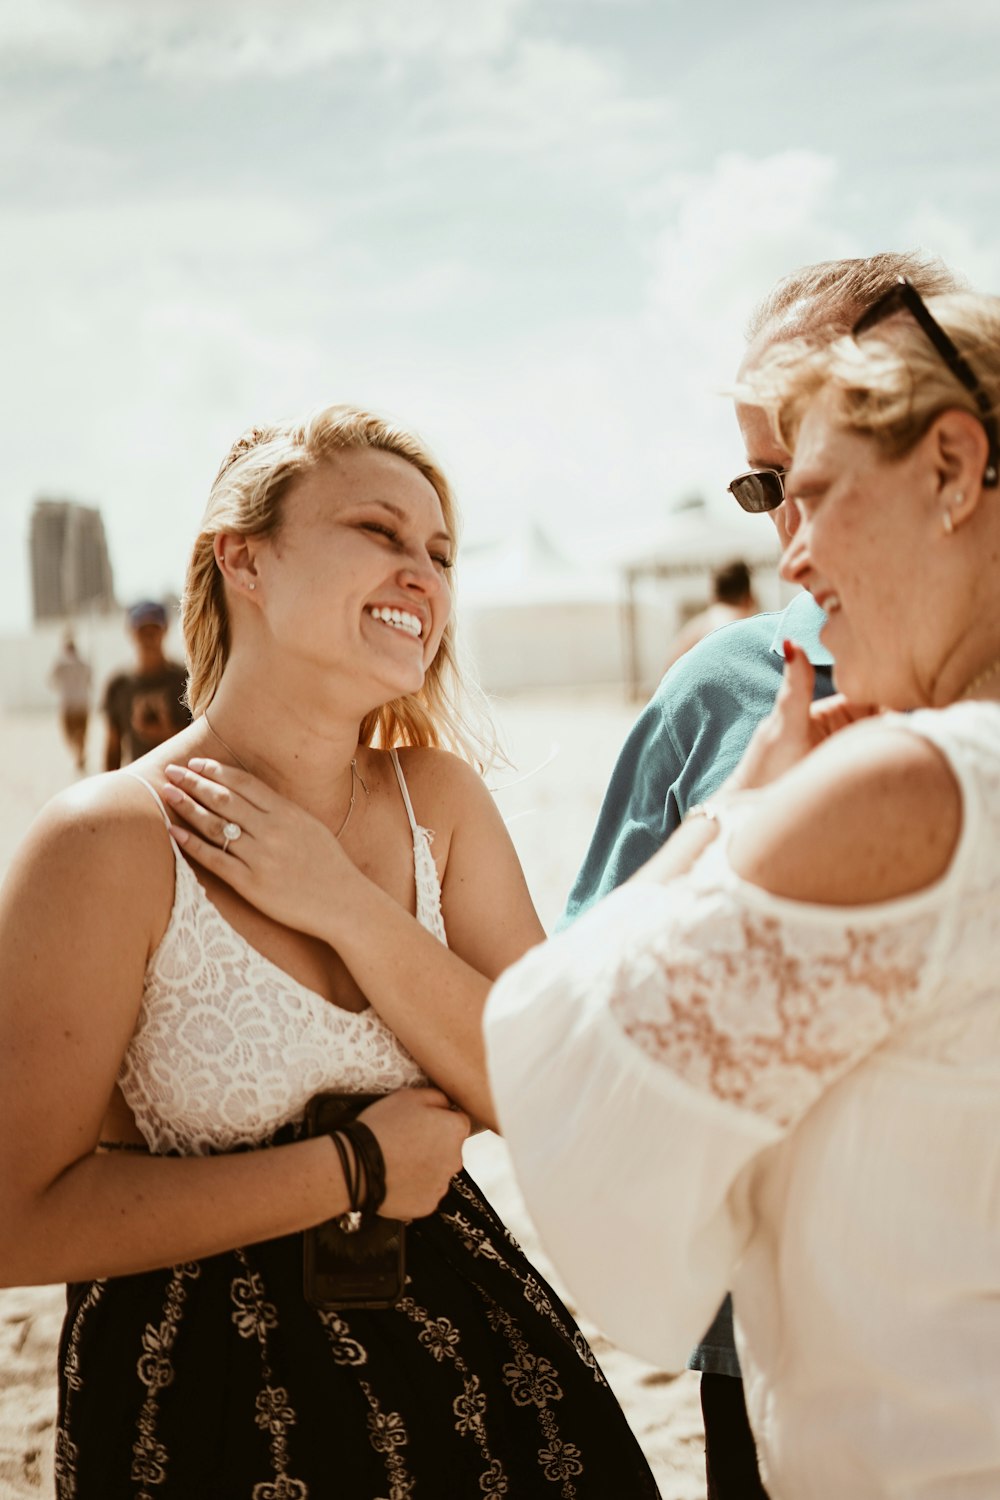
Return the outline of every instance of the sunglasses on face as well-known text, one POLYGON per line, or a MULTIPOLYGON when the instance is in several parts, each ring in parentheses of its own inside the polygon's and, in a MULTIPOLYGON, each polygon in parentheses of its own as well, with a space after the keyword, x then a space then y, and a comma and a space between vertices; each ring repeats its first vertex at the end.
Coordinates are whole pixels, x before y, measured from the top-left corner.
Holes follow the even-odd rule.
POLYGON ((756 514, 772 511, 782 504, 784 497, 784 476, 787 470, 783 468, 762 468, 747 471, 736 476, 726 487, 745 511, 756 514))
POLYGON ((902 275, 896 283, 864 312, 852 328, 852 336, 857 337, 902 310, 909 312, 953 374, 975 399, 989 444, 987 465, 982 480, 984 487, 996 487, 1000 478, 1000 445, 996 420, 988 397, 973 369, 947 333, 935 319, 912 283, 902 275))

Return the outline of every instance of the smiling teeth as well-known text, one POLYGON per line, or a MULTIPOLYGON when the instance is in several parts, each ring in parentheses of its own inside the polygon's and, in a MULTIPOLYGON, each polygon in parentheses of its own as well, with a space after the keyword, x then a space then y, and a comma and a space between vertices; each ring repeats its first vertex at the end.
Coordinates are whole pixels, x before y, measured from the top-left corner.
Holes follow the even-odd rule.
POLYGON ((394 627, 402 629, 418 640, 422 635, 422 623, 420 619, 407 611, 394 608, 374 606, 370 612, 373 618, 394 627))

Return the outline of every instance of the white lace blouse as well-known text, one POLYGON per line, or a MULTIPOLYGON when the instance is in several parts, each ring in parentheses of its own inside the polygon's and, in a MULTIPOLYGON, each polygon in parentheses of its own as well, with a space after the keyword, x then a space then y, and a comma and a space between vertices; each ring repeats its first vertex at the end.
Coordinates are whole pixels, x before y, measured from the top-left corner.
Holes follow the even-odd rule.
POLYGON ((547 1248, 583 1307, 621 1344, 667 1368, 680 1368, 729 1287, 734 1292, 737 1338, 752 1423, 771 1500, 997 1499, 1000 1487, 1000 706, 971 703, 894 720, 940 746, 962 786, 964 828, 946 877, 917 895, 872 906, 835 909, 776 898, 738 879, 728 861, 726 828, 688 875, 665 886, 634 884, 617 891, 571 928, 509 969, 492 991, 485 1027, 494 1096, 522 1188, 547 1248))
MULTIPOLYGON (((301 1121, 308 1098, 327 1090, 382 1093, 427 1083, 426 1075, 374 1010, 349 1011, 324 999, 262 955, 224 919, 175 845, 175 896, 167 928, 146 968, 142 1008, 119 1073, 118 1083, 150 1151, 197 1155, 266 1143, 283 1124, 301 1121)), ((417 824, 396 753, 391 754, 412 830, 417 919, 443 942, 447 942, 440 904, 440 885, 431 849, 432 833, 417 824)), ((169 821, 155 789, 131 772, 148 789, 169 821)))

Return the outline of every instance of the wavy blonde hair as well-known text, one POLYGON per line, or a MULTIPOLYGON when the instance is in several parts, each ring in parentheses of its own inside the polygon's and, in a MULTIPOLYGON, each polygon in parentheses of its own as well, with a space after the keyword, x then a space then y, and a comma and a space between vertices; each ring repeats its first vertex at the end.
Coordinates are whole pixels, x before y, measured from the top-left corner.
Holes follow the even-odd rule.
MULTIPOLYGON (((460 521, 452 491, 442 471, 415 435, 379 416, 349 405, 331 405, 302 420, 249 429, 233 444, 212 485, 202 525, 190 557, 180 615, 190 670, 186 695, 192 714, 204 712, 217 691, 231 648, 231 626, 222 576, 215 559, 214 542, 219 533, 234 532, 244 536, 275 537, 281 529, 284 499, 295 480, 341 452, 371 449, 394 454, 415 467, 432 485, 440 501, 446 529, 456 546, 460 521)), ((497 739, 483 695, 460 657, 452 614, 420 690, 372 710, 361 723, 358 743, 386 748, 398 746, 448 747, 482 769, 497 759, 497 739)), ((447 570, 447 587, 454 592, 453 570, 447 570)))
MULTIPOLYGON (((902 311, 855 338, 847 336, 825 345, 804 338, 774 345, 741 383, 740 399, 765 408, 783 445, 792 453, 805 410, 827 385, 836 391, 839 425, 844 429, 872 439, 886 458, 901 458, 918 443, 935 419, 947 410, 960 409, 981 420, 982 415, 974 397, 949 368, 938 351, 909 313, 902 311)), ((1000 407, 1000 298, 969 293, 953 293, 926 299, 928 307, 975 371, 995 417, 1000 407)))

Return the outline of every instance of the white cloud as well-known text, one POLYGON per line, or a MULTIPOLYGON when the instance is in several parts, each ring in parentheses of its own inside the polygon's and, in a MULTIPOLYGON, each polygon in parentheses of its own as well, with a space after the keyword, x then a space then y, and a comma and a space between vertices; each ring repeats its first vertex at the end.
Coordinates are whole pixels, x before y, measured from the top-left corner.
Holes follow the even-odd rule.
POLYGON ((444 90, 427 98, 417 117, 421 128, 419 150, 476 149, 508 155, 528 150, 538 156, 566 150, 589 158, 591 171, 626 144, 630 172, 635 172, 635 155, 662 152, 662 135, 674 114, 667 97, 632 97, 615 57, 551 39, 530 38, 519 41, 506 56, 479 60, 478 65, 450 71, 444 90))
POLYGON ((804 150, 788 150, 755 160, 738 153, 724 153, 706 174, 670 177, 663 193, 667 222, 653 238, 649 292, 651 307, 662 322, 666 336, 683 339, 684 346, 732 348, 753 307, 777 279, 800 265, 861 253, 854 236, 840 227, 837 162, 831 156, 804 150))
POLYGON ((995 240, 986 245, 972 232, 966 223, 943 211, 931 202, 925 200, 906 221, 904 237, 906 243, 940 257, 952 268, 966 277, 973 288, 986 292, 1000 293, 1000 247, 995 240))
POLYGON ((152 0, 139 5, 130 0, 34 0, 27 5, 8 0, 0 9, 0 47, 6 66, 44 64, 75 68, 97 68, 111 63, 132 65, 149 72, 219 79, 295 75, 363 56, 469 58, 498 51, 508 43, 517 16, 528 0, 492 0, 486 5, 471 5, 461 0, 377 0, 289 0, 280 6, 267 0, 152 0))

